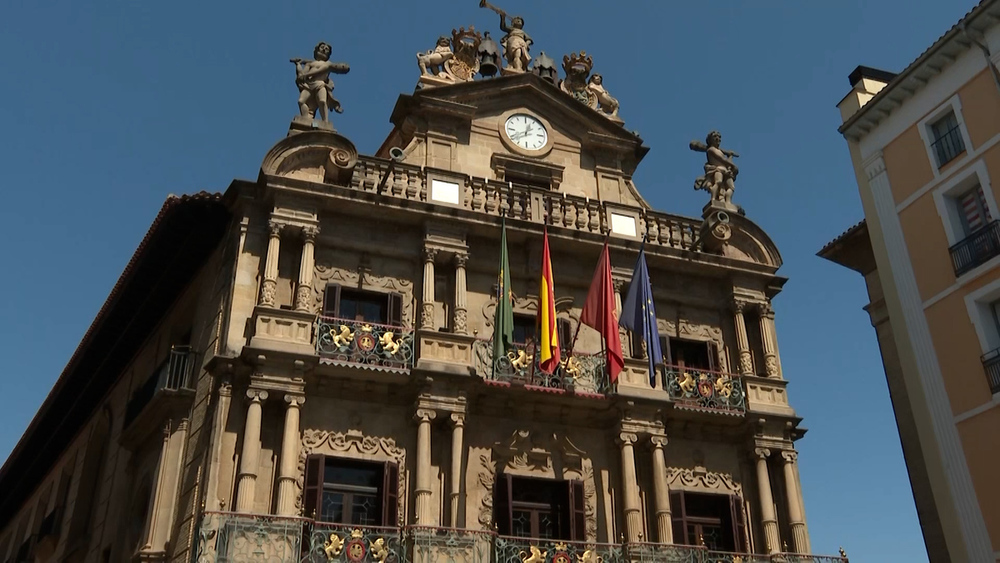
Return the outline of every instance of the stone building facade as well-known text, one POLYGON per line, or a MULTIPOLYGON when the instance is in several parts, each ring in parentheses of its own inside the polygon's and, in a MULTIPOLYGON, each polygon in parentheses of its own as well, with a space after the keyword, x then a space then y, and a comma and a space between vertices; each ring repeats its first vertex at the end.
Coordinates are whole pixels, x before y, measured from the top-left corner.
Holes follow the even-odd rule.
POLYGON ((648 148, 624 126, 604 89, 592 99, 548 74, 540 57, 533 72, 504 71, 498 78, 457 80, 432 73, 415 93, 400 96, 391 116, 392 131, 375 155, 363 156, 325 121, 299 116, 264 158, 257 181, 234 181, 225 193, 169 198, 60 379, 0 473, 0 561, 600 561, 846 561, 846 557, 812 557, 794 443, 806 433, 789 401, 775 334, 772 300, 782 289, 781 256, 765 233, 743 215, 709 204, 702 219, 655 211, 644 201, 631 177, 648 148), (651 378, 642 346, 623 331, 627 360, 617 382, 609 381, 598 333, 579 325, 580 312, 602 244, 608 239, 619 301, 644 237, 666 362, 651 378), (542 373, 531 359, 544 227, 550 239, 563 363, 553 375, 542 373), (507 225, 517 347, 502 358, 491 357, 501 225, 507 225), (522 120, 540 141, 526 144, 515 130, 522 120))

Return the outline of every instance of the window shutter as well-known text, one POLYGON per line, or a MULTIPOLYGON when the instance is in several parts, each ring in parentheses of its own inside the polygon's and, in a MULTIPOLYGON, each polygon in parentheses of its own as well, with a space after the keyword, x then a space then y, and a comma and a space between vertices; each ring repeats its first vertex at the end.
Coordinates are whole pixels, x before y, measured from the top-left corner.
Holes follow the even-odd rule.
POLYGON ((306 466, 305 485, 303 507, 304 517, 322 519, 321 508, 323 481, 324 456, 320 455, 310 455, 306 461, 306 466))
POLYGON ((569 524, 570 532, 569 539, 572 541, 582 542, 586 541, 586 521, 585 498, 584 485, 583 481, 577 480, 572 480, 567 482, 568 487, 569 511, 569 524))
POLYGON ((494 522, 497 527, 498 531, 501 535, 510 535, 512 527, 512 487, 511 476, 508 474, 501 474, 497 476, 494 489, 494 522))
POLYGON ((388 293, 387 314, 387 324, 394 326, 403 326, 402 321, 402 308, 403 296, 399 293, 388 293))
POLYGON ((981 189, 978 185, 976 188, 971 190, 959 197, 959 206, 966 229, 966 234, 970 234, 984 226, 988 218, 984 216, 985 205, 983 205, 984 198, 981 189))
POLYGON ((390 527, 399 527, 398 514, 398 503, 399 467, 397 463, 392 461, 386 461, 383 474, 382 509, 382 516, 383 526, 390 527))
POLYGON ((742 498, 736 495, 729 496, 731 506, 733 529, 733 539, 735 546, 733 550, 737 552, 749 553, 750 551, 746 530, 746 520, 742 498))
POLYGON ((709 370, 719 370, 720 363, 718 356, 718 348, 715 342, 706 342, 708 352, 709 370))
POLYGON ((339 316, 339 312, 341 288, 340 284, 332 283, 328 283, 325 289, 324 294, 323 308, 322 315, 328 317, 335 317, 339 316))
POLYGON ((676 365, 676 358, 673 358, 672 350, 670 344, 670 338, 664 335, 660 335, 660 339, 661 349, 664 354, 666 364, 671 365, 676 365))
POLYGON ((676 545, 687 545, 686 522, 684 507, 683 491, 672 491, 670 494, 670 501, 673 532, 673 543, 676 545))
POLYGON ((557 332, 561 349, 564 351, 571 351, 572 341, 573 336, 571 329, 571 322, 567 319, 557 319, 557 332))

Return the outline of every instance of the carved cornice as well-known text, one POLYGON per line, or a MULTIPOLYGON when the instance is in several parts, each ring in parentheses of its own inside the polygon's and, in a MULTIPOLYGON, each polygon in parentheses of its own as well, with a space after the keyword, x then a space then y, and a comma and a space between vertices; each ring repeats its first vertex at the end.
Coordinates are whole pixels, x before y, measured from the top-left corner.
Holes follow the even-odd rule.
POLYGON ((671 467, 667 469, 667 477, 668 487, 672 490, 679 489, 701 491, 722 491, 742 496, 742 485, 734 480, 731 474, 707 471, 703 466, 692 469, 671 467))

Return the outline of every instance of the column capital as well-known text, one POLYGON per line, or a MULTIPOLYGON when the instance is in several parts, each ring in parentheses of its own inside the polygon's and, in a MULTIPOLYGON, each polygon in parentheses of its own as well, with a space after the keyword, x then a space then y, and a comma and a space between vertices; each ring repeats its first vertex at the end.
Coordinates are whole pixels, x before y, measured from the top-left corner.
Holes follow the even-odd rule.
POLYGON ((436 417, 436 411, 430 409, 426 409, 420 408, 415 411, 414 420, 420 422, 428 422, 433 421, 436 417))
POLYGON ((251 388, 246 390, 246 396, 254 402, 258 402, 266 400, 268 397, 268 393, 266 390, 251 388))
POLYGON ((623 446, 628 445, 632 445, 636 443, 638 439, 637 433, 628 432, 620 432, 616 439, 619 444, 623 446))
POLYGON ((790 463, 796 463, 798 454, 795 450, 781 450, 781 456, 785 462, 790 463))
POLYGON ((735 314, 740 314, 744 313, 748 306, 747 302, 741 299, 734 298, 731 305, 732 312, 735 314))
POLYGON ((438 249, 425 247, 423 250, 423 256, 425 262, 433 263, 434 262, 439 251, 438 249))
POLYGON ((456 253, 454 256, 454 263, 455 267, 460 268, 465 268, 467 264, 469 257, 468 252, 464 253, 456 253))
POLYGON ((314 242, 317 237, 319 233, 319 226, 304 226, 302 232, 303 238, 305 242, 314 242))
POLYGON ((288 393, 284 395, 284 401, 288 404, 289 408, 296 408, 300 407, 304 404, 305 400, 305 396, 297 394, 288 393))
POLYGON ((758 312, 762 318, 773 319, 775 314, 772 306, 769 300, 764 303, 758 304, 758 312))
POLYGON ((666 435, 650 435, 650 442, 651 446, 655 449, 661 449, 668 444, 668 439, 666 435))
POLYGON ((466 415, 463 413, 451 413, 449 417, 450 424, 455 427, 460 427, 464 426, 466 415))
POLYGON ((753 458, 756 460, 765 459, 771 455, 771 451, 767 448, 755 448, 753 452, 753 458))
POLYGON ((282 223, 272 220, 268 220, 268 229, 271 237, 279 237, 285 225, 282 223))

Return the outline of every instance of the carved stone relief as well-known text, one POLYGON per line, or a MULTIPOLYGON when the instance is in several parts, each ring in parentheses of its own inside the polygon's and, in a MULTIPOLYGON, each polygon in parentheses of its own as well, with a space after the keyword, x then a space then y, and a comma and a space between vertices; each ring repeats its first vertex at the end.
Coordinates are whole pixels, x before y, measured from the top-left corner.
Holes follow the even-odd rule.
POLYGON ((742 485, 734 480, 731 474, 706 471, 704 467, 698 466, 693 469, 671 467, 667 468, 667 475, 668 487, 672 490, 677 489, 699 491, 715 491, 743 496, 742 485))
MULTIPOLYGON (((303 431, 298 463, 297 492, 296 507, 301 514, 303 507, 303 491, 307 456, 314 454, 332 455, 371 461, 395 461, 399 466, 398 499, 406 499, 406 486, 405 449, 396 445, 395 439, 365 435, 359 430, 349 430, 345 432, 335 432, 313 429, 307 429, 303 431)), ((398 522, 405 522, 406 502, 399 502, 398 511, 398 522)))

